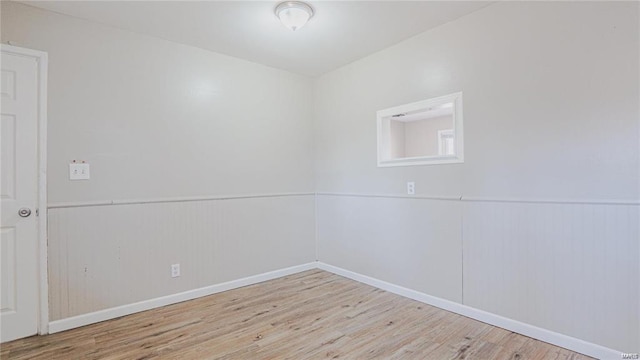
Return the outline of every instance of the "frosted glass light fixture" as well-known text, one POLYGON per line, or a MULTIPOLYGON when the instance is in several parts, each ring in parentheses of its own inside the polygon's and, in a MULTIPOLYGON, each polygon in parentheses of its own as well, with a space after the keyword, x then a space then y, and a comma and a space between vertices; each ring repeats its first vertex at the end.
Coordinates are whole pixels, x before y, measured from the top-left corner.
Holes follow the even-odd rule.
POLYGON ((307 3, 296 1, 287 1, 279 4, 275 9, 275 14, 286 27, 294 31, 304 26, 314 13, 312 8, 307 3))

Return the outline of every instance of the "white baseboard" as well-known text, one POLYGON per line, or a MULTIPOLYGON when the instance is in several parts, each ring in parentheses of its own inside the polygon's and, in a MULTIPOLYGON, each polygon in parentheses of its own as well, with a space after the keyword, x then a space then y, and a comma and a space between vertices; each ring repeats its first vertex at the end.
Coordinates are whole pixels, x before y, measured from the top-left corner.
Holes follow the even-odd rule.
POLYGON ((318 268, 402 296, 499 327, 539 340, 599 359, 620 359, 621 352, 548 330, 490 313, 458 303, 429 295, 367 276, 318 261, 273 271, 206 287, 117 307, 49 322, 49 333, 55 333, 147 310, 181 302, 274 279, 304 271, 318 268))
POLYGON ((55 333, 131 314, 210 295, 221 292, 246 286, 313 269, 317 267, 315 262, 305 264, 277 270, 218 284, 152 299, 80 315, 64 319, 53 321, 49 323, 49 333, 55 333))
POLYGON ((492 325, 561 347, 599 359, 620 359, 621 352, 565 335, 531 325, 497 315, 480 310, 458 303, 432 296, 357 273, 321 262, 317 262, 318 268, 368 285, 427 304, 477 320, 492 325))

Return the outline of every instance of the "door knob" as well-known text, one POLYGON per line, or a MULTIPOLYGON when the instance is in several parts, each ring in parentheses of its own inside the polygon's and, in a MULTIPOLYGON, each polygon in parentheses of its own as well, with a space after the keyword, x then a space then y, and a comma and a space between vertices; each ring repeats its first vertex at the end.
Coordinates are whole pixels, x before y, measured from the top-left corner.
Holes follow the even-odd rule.
POLYGON ((20 208, 18 212, 19 216, 23 217, 27 217, 30 216, 31 212, 32 211, 28 208, 20 208))

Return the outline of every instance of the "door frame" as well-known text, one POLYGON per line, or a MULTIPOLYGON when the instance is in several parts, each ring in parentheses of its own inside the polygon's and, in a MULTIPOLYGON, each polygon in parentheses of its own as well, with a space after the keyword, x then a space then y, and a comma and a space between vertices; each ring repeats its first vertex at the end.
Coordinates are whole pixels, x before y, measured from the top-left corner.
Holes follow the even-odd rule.
POLYGON ((1 44, 0 48, 2 52, 35 59, 38 65, 38 158, 38 201, 36 211, 38 231, 38 291, 39 295, 38 334, 43 335, 48 333, 49 325, 48 290, 48 285, 47 218, 48 209, 47 200, 47 88, 48 66, 48 53, 41 51, 24 48, 11 45, 1 44))

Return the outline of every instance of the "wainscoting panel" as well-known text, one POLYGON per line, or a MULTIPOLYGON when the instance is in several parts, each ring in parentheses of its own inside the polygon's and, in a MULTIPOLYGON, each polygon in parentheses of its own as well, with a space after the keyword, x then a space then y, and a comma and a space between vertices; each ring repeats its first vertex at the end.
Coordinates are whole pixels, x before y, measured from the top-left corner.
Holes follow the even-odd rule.
POLYGON ((459 312, 453 305, 444 303, 443 307, 466 315, 483 314, 477 318, 507 327, 556 344, 594 355, 619 351, 637 353, 640 347, 640 205, 632 201, 591 201, 587 199, 576 201, 521 199, 451 199, 394 195, 321 193, 317 195, 318 260, 329 268, 336 267, 401 289, 402 294, 417 291, 433 304, 443 299, 464 305, 459 312))
POLYGON ((579 204, 473 201, 464 203, 463 217, 464 251, 464 304, 485 311, 617 350, 637 353, 640 348, 640 315, 639 206, 619 204, 579 204))
POLYGON ((317 200, 318 238, 318 260, 331 265, 434 296, 460 303, 462 299, 462 285, 461 202, 446 200, 318 194, 317 200))
POLYGON ((196 201, 180 201, 49 208, 49 276, 50 320, 58 320, 187 291, 315 261, 315 229, 314 194, 305 195, 253 197, 196 201), (181 277, 171 278, 170 265, 176 263, 181 265, 181 277))

